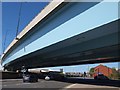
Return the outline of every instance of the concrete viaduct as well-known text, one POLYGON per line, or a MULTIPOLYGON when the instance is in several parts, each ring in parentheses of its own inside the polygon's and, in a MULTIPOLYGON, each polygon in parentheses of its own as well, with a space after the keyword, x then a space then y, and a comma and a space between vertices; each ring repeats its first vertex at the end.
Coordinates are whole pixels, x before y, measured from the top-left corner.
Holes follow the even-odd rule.
POLYGON ((118 37, 120 32, 119 29, 119 25, 120 19, 118 11, 119 7, 119 2, 106 2, 106 0, 101 0, 101 2, 64 2, 64 0, 62 0, 58 2, 54 2, 54 0, 53 0, 33 19, 11 43, 5 51, 3 55, 2 56, 2 66, 9 70, 16 70, 21 69, 22 66, 26 66, 28 68, 48 67, 57 66, 69 65, 86 64, 94 63, 113 62, 117 62, 120 60, 119 51, 120 42, 118 37))

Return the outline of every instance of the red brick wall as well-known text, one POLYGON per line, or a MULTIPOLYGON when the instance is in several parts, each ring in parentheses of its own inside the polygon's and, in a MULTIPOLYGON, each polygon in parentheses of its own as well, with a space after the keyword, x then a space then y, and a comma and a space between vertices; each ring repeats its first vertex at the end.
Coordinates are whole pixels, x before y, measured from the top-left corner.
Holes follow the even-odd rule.
POLYGON ((102 65, 98 65, 100 66, 95 67, 94 72, 97 73, 101 73, 105 75, 106 76, 108 76, 112 74, 112 69, 102 65))

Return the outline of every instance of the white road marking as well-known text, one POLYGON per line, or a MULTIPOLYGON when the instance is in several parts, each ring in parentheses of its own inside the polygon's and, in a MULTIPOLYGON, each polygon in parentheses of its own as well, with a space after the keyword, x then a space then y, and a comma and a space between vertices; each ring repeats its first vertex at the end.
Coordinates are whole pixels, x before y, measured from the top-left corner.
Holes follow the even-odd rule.
POLYGON ((23 85, 32 84, 30 83, 24 83, 20 82, 22 83, 13 84, 15 83, 6 85, 3 84, 3 86, 7 86, 18 85, 23 85))
POLYGON ((28 85, 32 83, 17 83, 19 84, 14 84, 17 85, 28 85))
POLYGON ((106 86, 93 85, 83 84, 72 84, 68 86, 67 86, 61 90, 65 90, 69 88, 117 88, 119 87, 106 86))
POLYGON ((77 84, 72 84, 65 87, 66 88, 71 88, 75 86, 77 84))
POLYGON ((2 86, 6 86, 8 85, 4 85, 2 86))

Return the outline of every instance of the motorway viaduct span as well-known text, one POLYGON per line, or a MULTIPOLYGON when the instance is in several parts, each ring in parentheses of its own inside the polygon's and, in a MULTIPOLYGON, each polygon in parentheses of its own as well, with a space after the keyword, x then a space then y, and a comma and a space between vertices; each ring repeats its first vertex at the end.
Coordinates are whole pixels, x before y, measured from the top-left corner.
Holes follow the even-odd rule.
POLYGON ((116 0, 116 2, 107 2, 104 0, 100 2, 63 2, 62 0, 58 2, 54 2, 54 0, 53 0, 32 20, 12 42, 5 51, 3 55, 2 56, 2 66, 3 66, 9 70, 15 70, 19 69, 23 66, 27 66, 25 67, 29 68, 47 67, 56 66, 70 65, 85 64, 95 63, 110 62, 116 62, 120 60, 119 54, 119 50, 120 42, 118 39, 119 29, 118 25, 120 20, 119 14, 118 12, 119 4, 116 0))

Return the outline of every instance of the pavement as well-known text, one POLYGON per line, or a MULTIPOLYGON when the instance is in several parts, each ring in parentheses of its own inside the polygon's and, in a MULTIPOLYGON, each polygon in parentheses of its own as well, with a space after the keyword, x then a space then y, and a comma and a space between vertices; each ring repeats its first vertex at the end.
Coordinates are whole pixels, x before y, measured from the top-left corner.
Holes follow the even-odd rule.
POLYGON ((31 89, 32 87, 32 90, 36 89, 40 90, 38 89, 46 89, 50 90, 48 89, 55 90, 68 90, 72 88, 73 89, 86 90, 90 89, 88 90, 92 89, 90 90, 120 90, 119 85, 118 87, 119 83, 119 81, 110 81, 112 80, 106 81, 97 81, 93 79, 84 79, 72 78, 68 78, 62 81, 58 81, 52 80, 47 81, 43 79, 39 79, 39 81, 35 83, 23 83, 22 79, 6 79, 0 80, 2 83, 2 90, 10 90, 8 89, 12 90, 21 89, 19 90, 23 89, 21 90, 25 89, 23 90, 31 89), (118 85, 116 85, 117 83, 118 85))

